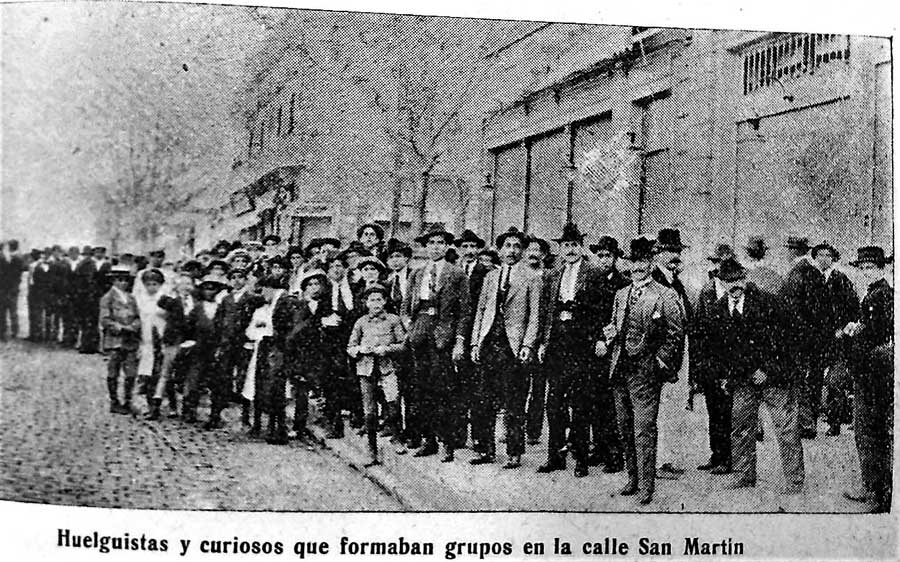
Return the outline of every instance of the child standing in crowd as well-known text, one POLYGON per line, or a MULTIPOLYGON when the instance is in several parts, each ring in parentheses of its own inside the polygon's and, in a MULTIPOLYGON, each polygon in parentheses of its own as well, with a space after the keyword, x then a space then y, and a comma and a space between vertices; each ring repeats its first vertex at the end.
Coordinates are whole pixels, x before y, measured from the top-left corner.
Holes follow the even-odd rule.
POLYGON ((151 385, 147 389, 147 396, 152 398, 147 419, 152 420, 159 419, 162 400, 164 393, 168 398, 170 417, 177 417, 177 402, 173 374, 183 337, 185 317, 181 299, 176 296, 166 294, 159 297, 157 304, 158 308, 162 310, 163 330, 158 339, 159 345, 158 361, 154 367, 154 374, 151 385))
POLYGON ((108 276, 112 279, 112 288, 100 299, 99 320, 103 335, 104 348, 109 357, 107 365, 107 383, 110 399, 110 413, 131 414, 131 395, 137 371, 137 354, 141 339, 141 321, 136 299, 126 290, 132 277, 129 267, 117 266, 110 269, 108 276), (121 403, 118 399, 118 380, 120 371, 124 376, 124 399, 121 403))
POLYGON ((184 386, 182 417, 186 423, 196 423, 196 408, 200 398, 201 386, 216 369, 215 354, 217 346, 217 330, 214 320, 217 308, 216 295, 226 287, 219 277, 208 275, 199 284, 199 300, 187 316, 186 323, 186 343, 191 347, 189 365, 184 386))
POLYGON ((393 356, 402 352, 406 335, 405 330, 399 316, 385 312, 389 292, 383 285, 369 285, 364 291, 363 297, 367 310, 367 314, 358 319, 352 330, 347 349, 348 354, 356 361, 356 373, 359 379, 370 460, 365 466, 371 466, 380 464, 377 447, 377 410, 376 391, 379 387, 384 394, 393 436, 392 441, 397 441, 400 436, 397 376, 393 356))
POLYGON ((165 281, 163 274, 158 269, 145 269, 140 275, 140 281, 144 290, 135 291, 134 297, 138 307, 141 321, 140 344, 137 369, 139 393, 145 395, 151 410, 155 387, 152 383, 154 376, 157 359, 159 339, 165 329, 165 318, 166 312, 158 306, 158 299, 162 296, 161 289, 165 281))
POLYGON ((265 393, 268 376, 268 355, 273 333, 272 320, 272 300, 275 292, 263 286, 265 280, 260 280, 259 289, 262 294, 262 299, 257 308, 253 312, 249 323, 245 331, 247 341, 244 345, 244 350, 251 352, 242 391, 243 402, 242 415, 242 420, 245 425, 249 425, 249 408, 252 403, 253 409, 253 423, 249 433, 254 436, 260 435, 265 393))

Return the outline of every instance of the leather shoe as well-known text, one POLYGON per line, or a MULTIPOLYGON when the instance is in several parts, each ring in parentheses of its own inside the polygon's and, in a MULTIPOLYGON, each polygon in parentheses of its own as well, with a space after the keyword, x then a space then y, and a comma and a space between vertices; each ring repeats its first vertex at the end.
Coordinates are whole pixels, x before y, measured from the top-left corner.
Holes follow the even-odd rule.
POLYGON ((639 504, 643 505, 647 505, 652 502, 653 496, 653 490, 643 490, 638 497, 639 504))
POLYGON ((565 461, 549 461, 544 464, 539 466, 536 472, 539 473, 549 473, 555 471, 564 470, 566 469, 566 465, 565 461))
POLYGON ((590 455, 587 460, 587 466, 591 466, 594 467, 598 466, 602 464, 602 460, 599 455, 590 455))
POLYGON ((432 456, 438 453, 438 448, 436 444, 432 443, 428 443, 412 455, 415 457, 423 457, 432 456))
POLYGON ((826 432, 827 437, 828 436, 836 436, 840 435, 841 431, 841 427, 837 424, 832 424, 826 432))
POLYGON ((477 465, 490 464, 494 462, 494 457, 489 455, 482 455, 468 461, 472 465, 477 465))
POLYGON ((619 494, 623 496, 630 496, 636 494, 638 491, 638 486, 636 481, 630 481, 620 490, 619 494))
POLYGON ((709 472, 710 474, 719 475, 728 474, 732 472, 732 470, 730 466, 722 464, 723 465, 718 465, 712 468, 709 472))
POLYGON ((750 480, 741 478, 729 483, 725 484, 724 489, 729 490, 734 490, 746 488, 750 488, 755 487, 756 483, 754 480, 750 480))
POLYGON ((573 473, 576 478, 580 478, 588 476, 589 472, 588 465, 584 463, 577 463, 573 473))
POLYGON ((508 469, 513 469, 517 468, 521 466, 521 456, 513 456, 508 459, 507 463, 501 468, 508 469))
POLYGON ((704 471, 710 470, 718 466, 718 463, 714 462, 711 458, 707 463, 697 466, 698 471, 699 470, 704 471))

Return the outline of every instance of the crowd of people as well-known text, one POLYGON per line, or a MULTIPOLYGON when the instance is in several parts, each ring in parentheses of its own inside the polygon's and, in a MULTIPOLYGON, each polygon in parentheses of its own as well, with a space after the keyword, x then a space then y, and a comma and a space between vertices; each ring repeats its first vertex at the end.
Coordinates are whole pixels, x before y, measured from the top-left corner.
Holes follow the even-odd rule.
POLYGON ((805 482, 803 439, 817 439, 818 418, 824 414, 830 437, 852 422, 863 481, 844 495, 877 511, 889 510, 891 493, 893 390, 893 292, 886 269, 891 260, 879 246, 860 247, 853 266, 866 284, 861 302, 851 280, 834 265, 842 257, 827 241, 811 247, 807 238, 791 237, 784 244, 791 257, 785 277, 770 266, 765 240, 751 236, 741 255, 724 243, 710 252, 708 281, 694 299, 681 283, 683 243, 678 229, 662 229, 655 238, 631 239, 627 253, 608 235, 589 245, 575 224, 566 224, 554 243, 510 228, 490 244, 468 229, 458 236, 437 227, 414 239, 417 246, 386 237, 382 226, 372 223, 359 227, 356 239, 344 248, 337 238, 316 238, 305 247, 285 246, 274 234, 258 242, 221 242, 187 260, 172 262, 161 249, 143 257, 124 253, 107 259, 105 247, 34 250, 23 259, 14 240, 5 243, 0 261, 0 336, 17 335, 16 302, 23 272, 27 272, 29 339, 106 355, 110 412, 159 419, 163 414, 196 424, 201 395, 209 391, 210 409, 204 428, 220 428, 224 408, 239 407, 248 433, 275 445, 308 438, 309 399, 316 398, 328 438, 343 438, 346 425, 366 436, 372 464, 380 463, 379 437, 397 453, 454 462, 456 449, 472 446, 474 466, 499 462, 498 440, 505 446, 505 469, 520 469, 526 447, 539 447, 547 419, 546 461, 535 469, 542 474, 566 469, 571 454, 575 477, 587 476, 591 467, 627 475, 621 494, 651 503, 657 475, 657 422, 663 385, 687 378, 693 395, 703 393, 708 413, 710 460, 697 468, 730 477, 728 489, 756 486, 756 441, 761 438, 760 404, 769 409, 788 493, 800 493, 805 482), (498 415, 506 435, 494 435, 498 415))

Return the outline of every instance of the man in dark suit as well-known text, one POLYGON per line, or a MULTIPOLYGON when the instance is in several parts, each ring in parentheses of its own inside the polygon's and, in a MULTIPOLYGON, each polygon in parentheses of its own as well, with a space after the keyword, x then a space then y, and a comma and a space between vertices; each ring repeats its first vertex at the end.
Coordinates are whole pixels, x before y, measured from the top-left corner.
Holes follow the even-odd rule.
POLYGON ((604 328, 596 346, 597 355, 611 353, 610 376, 614 388, 620 436, 624 445, 628 482, 620 493, 624 495, 638 494, 639 503, 646 505, 652 501, 656 480, 657 420, 663 383, 677 380, 677 372, 683 360, 684 334, 684 310, 678 295, 674 290, 655 281, 652 277, 653 241, 642 237, 632 241, 630 255, 632 284, 618 291, 615 297, 612 322, 604 328))
POLYGON ((18 300, 21 275, 25 268, 24 262, 19 253, 19 242, 14 239, 8 241, 4 244, 3 253, 0 257, 0 341, 6 341, 7 315, 9 319, 10 333, 12 338, 18 337, 19 326, 18 321, 18 300))
POLYGON ((845 326, 844 333, 852 339, 852 365, 854 384, 854 423, 855 441, 859 459, 862 489, 843 493, 850 500, 867 503, 872 512, 890 512, 892 492, 893 411, 894 375, 893 309, 894 293, 885 273, 885 266, 891 258, 886 258, 883 249, 877 246, 859 247, 857 260, 850 264, 858 268, 863 279, 868 285, 858 320, 845 326))
MULTIPOLYGON (((471 334, 466 334, 466 348, 464 357, 457 366, 459 374, 459 395, 455 415, 457 423, 457 447, 465 446, 471 412, 475 409, 475 405, 481 398, 478 394, 481 384, 481 377, 478 366, 471 361, 471 353, 468 345, 471 340, 471 334)), ((478 253, 485 245, 485 241, 479 237, 471 230, 466 229, 454 242, 460 256, 459 265, 467 276, 469 284, 470 318, 469 326, 474 319, 476 308, 485 276, 492 268, 481 263, 478 259, 478 253)), ((471 413, 473 423, 474 425, 474 413, 471 413)))
POLYGON ((496 243, 502 260, 501 267, 488 273, 485 279, 477 306, 472 331, 471 352, 472 362, 481 366, 476 401, 473 407, 472 430, 479 456, 470 461, 473 465, 493 463, 495 458, 495 431, 497 413, 502 407, 505 412, 504 422, 508 463, 503 468, 518 468, 521 464, 521 456, 525 451, 524 416, 529 382, 525 366, 532 362, 535 354, 540 324, 542 276, 520 261, 527 237, 514 227, 497 237, 496 243))
POLYGON ((725 283, 717 277, 719 264, 725 259, 734 257, 734 251, 729 244, 719 244, 708 258, 712 266, 709 272, 710 279, 702 288, 697 299, 692 320, 689 325, 690 349, 690 363, 689 374, 693 391, 698 391, 704 395, 708 418, 708 430, 711 455, 709 461, 699 466, 698 470, 708 470, 715 474, 724 474, 731 471, 731 416, 732 404, 730 395, 724 391, 724 382, 716 377, 710 348, 712 331, 710 323, 715 305, 726 293, 725 283))
MULTIPOLYGON (((408 349, 403 349, 394 359, 398 382, 398 391, 403 406, 401 410, 402 415, 403 439, 408 446, 418 447, 420 443, 419 407, 415 390, 411 380, 412 374, 412 361, 408 349)), ((388 292, 387 312, 399 315, 403 306, 403 302, 408 290, 411 271, 408 265, 412 255, 412 248, 407 244, 391 237, 387 242, 385 251, 386 261, 389 271, 386 281, 388 292)), ((406 450, 398 447, 397 451, 402 453, 406 450)))
POLYGON ((68 279, 70 274, 69 268, 62 249, 60 245, 54 245, 51 250, 52 259, 49 263, 50 293, 48 306, 49 312, 49 320, 46 324, 46 330, 48 334, 48 341, 56 343, 60 342, 64 324, 63 320, 67 312, 68 279))
POLYGON ((414 454, 420 457, 437 454, 437 438, 444 444, 443 462, 452 462, 457 438, 456 429, 453 425, 455 402, 458 396, 458 376, 454 364, 463 358, 465 350, 465 335, 471 332, 470 324, 468 279, 460 267, 446 262, 444 258, 455 236, 440 227, 419 237, 416 241, 425 247, 428 257, 426 266, 413 272, 401 315, 409 326, 408 339, 413 358, 415 385, 421 392, 423 447, 414 454))
MULTIPOLYGON (((607 374, 609 370, 608 359, 600 358, 591 380, 593 401, 590 417, 590 428, 592 435, 592 450, 587 463, 591 466, 603 465, 604 473, 614 473, 623 470, 624 463, 615 414, 615 402, 612 389, 607 374)), ((601 274, 598 279, 601 291, 601 300, 599 324, 604 327, 611 322, 615 293, 631 283, 617 268, 617 262, 624 254, 615 238, 608 236, 602 236, 597 243, 589 246, 590 251, 597 257, 597 264, 601 274)))
POLYGON ((760 402, 764 402, 769 409, 781 455, 782 466, 787 484, 784 492, 792 494, 801 493, 804 481, 803 449, 797 429, 797 407, 796 398, 783 363, 785 321, 774 298, 746 281, 746 270, 733 257, 721 261, 716 276, 725 284, 726 294, 715 302, 710 313, 709 332, 706 336, 709 368, 713 370, 717 379, 724 380, 733 402, 731 444, 732 467, 736 475, 727 488, 754 487, 757 479, 755 434, 760 402))
POLYGON ((81 334, 80 353, 96 353, 99 345, 98 317, 96 313, 100 296, 105 293, 105 274, 109 267, 108 263, 103 260, 106 248, 85 246, 82 252, 84 258, 76 269, 77 284, 81 295, 80 299, 79 322, 81 334))
POLYGON ((64 261, 67 267, 65 282, 65 295, 63 325, 63 344, 67 347, 74 347, 77 343, 79 333, 78 310, 78 305, 77 301, 80 297, 78 279, 76 271, 81 259, 78 247, 73 246, 68 249, 67 256, 64 261))
POLYGON ((790 236, 786 245, 793 264, 783 284, 780 298, 793 321, 786 335, 790 343, 788 351, 793 360, 794 372, 793 380, 799 385, 800 416, 801 438, 816 438, 825 363, 823 350, 833 338, 834 334, 827 326, 827 295, 824 276, 810 261, 808 255, 810 249, 808 239, 790 236))
POLYGON ((672 288, 680 297, 685 314, 685 319, 690 322, 692 315, 692 307, 684 286, 679 277, 683 267, 682 251, 689 246, 682 243, 679 229, 664 228, 659 231, 654 247, 655 257, 655 267, 652 273, 653 279, 664 286, 672 288))
MULTIPOLYGON (((547 384, 546 367, 536 360, 527 366, 529 377, 529 395, 526 416, 526 428, 527 444, 532 445, 538 444, 543 430, 543 425, 547 384)), ((541 277, 541 309, 538 341, 542 341, 543 330, 546 329, 547 318, 545 312, 548 308, 550 288, 549 278, 552 272, 545 264, 550 253, 550 246, 546 240, 531 236, 526 244, 524 261, 533 272, 541 277)))
POLYGON ((598 320, 602 314, 601 271, 584 256, 583 235, 575 224, 565 224, 561 237, 554 240, 559 244, 562 263, 553 273, 549 281, 551 287, 544 333, 537 358, 546 364, 548 380, 547 413, 549 430, 547 462, 538 468, 539 474, 566 469, 565 457, 562 451, 566 445, 566 427, 569 427, 568 445, 576 464, 574 471, 576 478, 588 475, 589 424, 592 398, 590 381, 597 363, 594 353, 595 342, 600 338, 602 325, 598 320), (571 422, 568 416, 571 408, 571 422))
POLYGON ((38 249, 31 249, 31 262, 28 267, 28 291, 27 298, 28 302, 29 332, 28 341, 37 342, 43 341, 43 319, 45 292, 44 284, 46 263, 43 252, 38 249))

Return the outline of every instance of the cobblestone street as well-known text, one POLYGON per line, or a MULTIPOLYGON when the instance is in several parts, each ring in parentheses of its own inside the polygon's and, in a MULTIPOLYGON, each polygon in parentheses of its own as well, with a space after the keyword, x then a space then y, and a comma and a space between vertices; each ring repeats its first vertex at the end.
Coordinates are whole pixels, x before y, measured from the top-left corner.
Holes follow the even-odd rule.
POLYGON ((328 449, 316 446, 309 449, 293 443, 287 447, 275 447, 245 437, 233 409, 226 412, 229 428, 212 432, 170 420, 155 422, 109 413, 105 384, 105 367, 101 356, 18 343, 0 344, 0 371, 2 375, 2 420, 0 426, 0 498, 40 503, 136 508, 258 510, 399 510, 402 505, 328 449))

